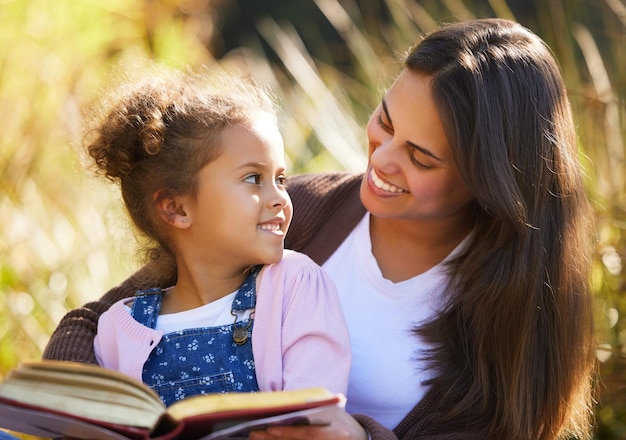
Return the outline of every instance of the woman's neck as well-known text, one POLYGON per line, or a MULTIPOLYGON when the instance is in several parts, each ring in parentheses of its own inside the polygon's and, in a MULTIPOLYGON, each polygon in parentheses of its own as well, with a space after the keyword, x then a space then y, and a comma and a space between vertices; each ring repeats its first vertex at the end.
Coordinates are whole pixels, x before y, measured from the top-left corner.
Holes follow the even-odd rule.
POLYGON ((453 251, 472 230, 472 224, 471 217, 457 218, 448 222, 443 221, 429 222, 401 219, 390 219, 370 216, 370 234, 373 254, 384 278, 394 282, 401 282, 421 274, 427 271, 441 262, 453 251))

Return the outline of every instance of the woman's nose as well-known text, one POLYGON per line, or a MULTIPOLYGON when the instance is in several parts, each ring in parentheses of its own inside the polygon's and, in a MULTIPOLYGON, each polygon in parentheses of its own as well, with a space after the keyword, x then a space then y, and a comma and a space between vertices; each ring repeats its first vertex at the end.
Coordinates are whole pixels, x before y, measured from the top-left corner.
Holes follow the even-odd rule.
POLYGON ((394 142, 393 137, 388 137, 381 140, 379 143, 372 147, 370 157, 370 162, 375 168, 379 169, 387 174, 392 174, 400 170, 400 164, 402 159, 401 150, 394 142))

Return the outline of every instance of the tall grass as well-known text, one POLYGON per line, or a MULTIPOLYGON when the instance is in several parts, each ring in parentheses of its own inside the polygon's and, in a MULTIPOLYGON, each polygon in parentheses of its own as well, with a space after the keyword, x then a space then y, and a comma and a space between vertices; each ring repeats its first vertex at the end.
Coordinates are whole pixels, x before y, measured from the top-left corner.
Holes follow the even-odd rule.
POLYGON ((132 236, 114 189, 90 177, 80 165, 78 152, 82 110, 105 80, 113 65, 149 58, 175 66, 204 64, 246 71, 273 88, 283 105, 282 127, 292 173, 341 169, 362 170, 365 162, 364 124, 399 67, 399 54, 423 32, 433 29, 439 22, 478 16, 497 16, 516 19, 540 35, 552 47, 563 68, 578 127, 581 155, 587 167, 589 191, 596 207, 598 242, 594 279, 601 374, 597 439, 626 438, 626 303, 622 258, 626 253, 624 142, 626 122, 626 7, 622 0, 574 0, 522 2, 494 0, 488 2, 448 0, 358 2, 354 0, 311 0, 334 29, 349 61, 335 64, 332 49, 313 49, 296 20, 277 19, 271 12, 279 1, 268 2, 268 13, 257 18, 254 29, 242 36, 240 47, 216 61, 207 46, 218 25, 216 10, 221 2, 122 0, 101 3, 94 0, 0 0, 0 110, 3 132, 0 141, 0 377, 21 360, 39 358, 52 330, 66 311, 97 297, 134 271, 141 264, 135 259, 132 236))

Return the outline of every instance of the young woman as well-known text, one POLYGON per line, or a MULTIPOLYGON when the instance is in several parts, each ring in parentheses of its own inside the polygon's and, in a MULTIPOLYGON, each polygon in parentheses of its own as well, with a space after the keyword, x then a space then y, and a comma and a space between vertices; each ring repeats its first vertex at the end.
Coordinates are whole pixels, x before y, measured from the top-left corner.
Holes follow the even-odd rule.
MULTIPOLYGON (((363 175, 332 173, 291 178, 289 188, 296 214, 285 246, 304 252, 323 265, 337 285, 350 333, 353 356, 346 411, 336 411, 334 422, 325 427, 275 428, 253 434, 253 438, 314 439, 549 439, 590 437, 592 412, 593 328, 589 274, 592 237, 592 215, 585 193, 568 99, 559 68, 549 49, 536 35, 510 20, 484 19, 442 26, 408 51, 404 67, 368 123, 369 163, 363 175)), ((94 361, 90 345, 97 316, 114 300, 130 294, 154 270, 147 266, 96 302, 68 314, 52 337, 44 356, 94 361)))
POLYGON ((234 77, 218 77, 213 81, 206 75, 161 71, 146 76, 142 81, 123 83, 111 107, 103 106, 94 126, 89 128, 86 148, 98 172, 120 185, 125 205, 136 227, 156 245, 150 249, 154 262, 175 261, 177 279, 167 286, 151 285, 137 291, 133 298, 118 301, 100 317, 94 344, 96 358, 101 365, 123 372, 149 384, 167 405, 195 394, 292 389, 319 385, 345 394, 350 360, 348 334, 335 287, 327 275, 306 255, 284 250, 283 241, 292 217, 292 205, 285 187, 284 149, 271 98, 257 86, 234 77))

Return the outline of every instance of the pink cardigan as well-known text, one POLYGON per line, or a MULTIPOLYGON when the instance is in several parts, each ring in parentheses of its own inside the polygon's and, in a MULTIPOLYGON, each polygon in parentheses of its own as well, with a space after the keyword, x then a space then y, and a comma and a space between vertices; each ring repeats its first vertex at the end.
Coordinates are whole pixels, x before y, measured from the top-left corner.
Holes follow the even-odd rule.
MULTIPOLYGON (((346 394, 351 358, 348 331, 335 287, 329 276, 306 255, 286 250, 280 263, 263 267, 257 279, 257 300, 252 337, 252 344, 258 385, 261 391, 294 389, 317 386, 323 386, 334 392, 346 394)), ((124 306, 128 298, 116 303, 100 317, 94 345, 96 356, 100 365, 123 372, 141 381, 142 369, 154 345, 158 344, 162 336, 162 332, 145 327, 133 319, 124 306)))

